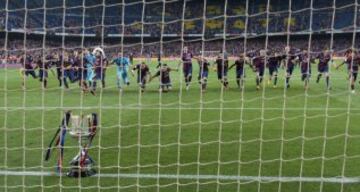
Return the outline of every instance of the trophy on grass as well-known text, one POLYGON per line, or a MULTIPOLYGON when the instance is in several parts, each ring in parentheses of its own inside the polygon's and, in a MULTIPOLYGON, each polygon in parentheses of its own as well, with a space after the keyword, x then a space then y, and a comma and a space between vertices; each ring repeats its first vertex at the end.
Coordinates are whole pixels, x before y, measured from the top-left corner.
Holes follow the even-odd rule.
POLYGON ((70 111, 67 111, 62 123, 50 143, 46 153, 45 160, 47 161, 50 157, 53 142, 56 140, 55 146, 59 149, 59 156, 57 166, 57 170, 59 174, 62 174, 62 166, 64 150, 65 137, 67 132, 69 132, 70 136, 77 140, 79 148, 79 152, 70 162, 70 169, 66 176, 73 177, 84 177, 91 176, 96 174, 96 170, 92 167, 95 162, 89 155, 88 151, 94 138, 96 134, 98 122, 97 113, 92 113, 88 115, 72 115, 70 111))

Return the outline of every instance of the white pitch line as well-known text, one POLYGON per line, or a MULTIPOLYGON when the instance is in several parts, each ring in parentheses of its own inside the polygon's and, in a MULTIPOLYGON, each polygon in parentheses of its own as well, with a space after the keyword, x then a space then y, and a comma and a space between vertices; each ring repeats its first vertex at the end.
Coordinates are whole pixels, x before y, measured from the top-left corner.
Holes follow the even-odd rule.
MULTIPOLYGON (((60 110, 72 110, 83 109, 87 110, 94 109, 110 109, 115 110, 113 109, 134 110, 160 110, 158 109, 167 110, 179 110, 179 107, 151 107, 141 106, 137 107, 119 106, 106 106, 98 107, 100 106, 78 107, 51 107, 53 106, 45 107, 13 107, 9 106, 7 107, 0 107, 0 111, 5 111, 5 110, 9 111, 26 110, 60 110)), ((225 107, 221 108, 217 107, 202 107, 204 108, 196 107, 186 107, 182 106, 181 109, 184 110, 197 110, 201 109, 206 110, 241 110, 239 109, 248 110, 260 110, 263 108, 255 107, 249 107, 245 108, 235 107, 225 107)), ((311 111, 321 111, 326 109, 326 108, 322 107, 308 107, 310 108, 306 108, 306 110, 311 111)), ((334 107, 332 108, 327 108, 328 109, 326 110, 337 111, 344 111, 348 109, 346 108, 338 107, 334 107)), ((305 109, 300 107, 295 107, 293 108, 289 107, 291 108, 286 108, 286 110, 293 111, 302 111, 305 109)), ((271 110, 275 111, 279 110, 283 110, 283 108, 271 107, 266 107, 268 108, 264 108, 264 110, 271 110)), ((354 107, 350 109, 354 111, 359 111, 360 107, 354 107)))
MULTIPOLYGON (((244 181, 271 182, 301 182, 318 183, 322 182, 329 183, 360 183, 360 177, 323 177, 325 178, 317 177, 287 177, 265 176, 260 177, 256 176, 247 176, 225 175, 185 175, 163 174, 147 174, 125 173, 101 173, 92 177, 115 178, 129 178, 152 179, 173 179, 196 180, 221 180, 244 181)), ((53 172, 29 171, 14 171, 0 170, 0 176, 39 176, 37 177, 44 176, 60 176, 53 172)))

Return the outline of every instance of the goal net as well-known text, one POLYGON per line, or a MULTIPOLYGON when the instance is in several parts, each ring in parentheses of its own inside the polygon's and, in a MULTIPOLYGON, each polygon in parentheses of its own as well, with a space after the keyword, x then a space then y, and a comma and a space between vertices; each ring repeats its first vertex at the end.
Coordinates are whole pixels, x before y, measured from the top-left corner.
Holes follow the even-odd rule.
POLYGON ((360 156, 359 103, 357 72, 360 61, 358 53, 359 5, 358 0, 223 0, 57 0, 0 0, 0 191, 218 191, 359 191, 360 156))

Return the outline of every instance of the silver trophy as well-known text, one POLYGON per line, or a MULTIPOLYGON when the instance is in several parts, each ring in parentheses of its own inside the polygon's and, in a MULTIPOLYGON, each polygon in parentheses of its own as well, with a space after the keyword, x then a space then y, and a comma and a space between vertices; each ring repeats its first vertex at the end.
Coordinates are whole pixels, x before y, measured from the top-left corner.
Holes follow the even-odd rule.
POLYGON ((96 171, 93 167, 95 162, 89 155, 88 151, 94 138, 96 134, 98 122, 97 116, 96 112, 85 116, 83 115, 70 115, 69 125, 67 126, 67 130, 71 137, 77 140, 79 144, 79 152, 70 162, 71 167, 66 176, 73 177, 85 177, 95 175, 96 171))

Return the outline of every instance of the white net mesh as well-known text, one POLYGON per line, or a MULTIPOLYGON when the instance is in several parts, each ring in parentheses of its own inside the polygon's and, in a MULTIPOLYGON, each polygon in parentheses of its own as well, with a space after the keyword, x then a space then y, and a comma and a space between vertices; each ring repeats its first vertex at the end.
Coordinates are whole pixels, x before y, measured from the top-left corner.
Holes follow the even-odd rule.
POLYGON ((218 191, 359 191, 359 184, 359 116, 357 72, 360 64, 358 33, 359 2, 355 0, 287 0, 248 0, 244 1, 224 0, 70 0, 57 1, 39 0, 0 0, 0 83, 2 87, 0 94, 0 191, 218 191), (75 115, 96 113, 99 128, 95 137, 85 146, 73 139, 68 139, 68 135, 85 134, 87 126, 80 126, 82 117, 75 115), (86 159, 97 174, 90 177, 68 178, 65 174, 81 165, 81 156, 87 149, 92 156, 86 159), (58 129, 69 109, 74 115, 69 130, 58 129), (48 161, 44 161, 44 150, 50 151, 48 161))

